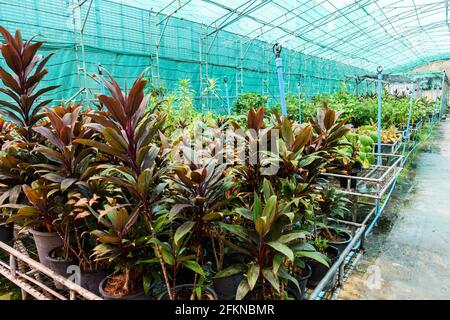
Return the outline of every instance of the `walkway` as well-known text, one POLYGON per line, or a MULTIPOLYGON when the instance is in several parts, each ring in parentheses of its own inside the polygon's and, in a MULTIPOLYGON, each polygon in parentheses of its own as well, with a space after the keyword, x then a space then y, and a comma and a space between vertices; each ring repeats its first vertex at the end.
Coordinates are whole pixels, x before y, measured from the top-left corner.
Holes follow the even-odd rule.
POLYGON ((415 181, 415 185, 408 200, 398 213, 398 217, 382 245, 380 254, 373 259, 367 258, 362 263, 363 273, 357 272, 352 275, 340 294, 340 299, 450 299, 450 119, 440 124, 435 142, 438 151, 431 153, 423 152, 418 155, 415 181))

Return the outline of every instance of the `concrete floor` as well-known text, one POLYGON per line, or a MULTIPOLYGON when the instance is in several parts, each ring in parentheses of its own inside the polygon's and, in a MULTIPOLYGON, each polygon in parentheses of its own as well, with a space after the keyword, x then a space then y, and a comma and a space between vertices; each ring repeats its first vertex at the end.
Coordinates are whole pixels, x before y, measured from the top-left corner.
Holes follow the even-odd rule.
POLYGON ((340 294, 340 299, 450 299, 450 120, 446 120, 439 126, 437 135, 433 143, 436 151, 430 153, 422 152, 417 156, 414 184, 410 194, 406 195, 397 213, 397 217, 388 233, 371 242, 369 237, 368 250, 378 249, 378 254, 365 256, 357 272, 351 275, 340 294))

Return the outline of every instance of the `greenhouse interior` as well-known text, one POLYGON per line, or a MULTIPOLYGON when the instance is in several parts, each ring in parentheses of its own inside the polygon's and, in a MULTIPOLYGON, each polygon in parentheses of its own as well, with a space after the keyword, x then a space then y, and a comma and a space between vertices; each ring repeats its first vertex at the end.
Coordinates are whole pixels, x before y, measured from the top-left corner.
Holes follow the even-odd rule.
POLYGON ((86 0, 0 0, 0 300, 229 300, 365 300, 450 300, 450 122, 447 118, 449 103, 450 41, 449 0, 86 0))

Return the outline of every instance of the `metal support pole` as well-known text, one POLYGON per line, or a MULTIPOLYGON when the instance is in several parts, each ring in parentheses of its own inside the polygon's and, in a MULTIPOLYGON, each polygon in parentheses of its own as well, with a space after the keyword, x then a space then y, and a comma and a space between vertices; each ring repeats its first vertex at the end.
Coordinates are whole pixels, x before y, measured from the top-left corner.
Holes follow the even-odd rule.
POLYGON ((378 89, 377 93, 378 97, 378 104, 377 125, 377 153, 379 154, 377 158, 377 164, 380 165, 382 164, 382 160, 380 155, 381 153, 381 122, 382 102, 382 76, 383 68, 379 65, 377 69, 378 75, 378 89))
POLYGON ((444 102, 444 98, 445 80, 445 71, 443 74, 442 80, 441 91, 440 104, 439 117, 438 121, 441 121, 442 114, 443 110, 444 102))
POLYGON ((281 53, 282 47, 277 43, 273 46, 273 50, 275 54, 276 58, 276 63, 278 79, 279 89, 280 95, 280 99, 282 110, 282 115, 284 116, 288 116, 286 105, 285 96, 285 92, 283 76, 282 63, 281 53))
POLYGON ((435 120, 435 116, 437 104, 438 96, 438 92, 439 88, 437 84, 436 85, 435 98, 433 112, 432 118, 432 122, 430 128, 430 135, 432 132, 435 120))
POLYGON ((231 108, 229 98, 228 80, 228 79, 226 76, 224 79, 225 92, 226 96, 227 110, 228 115, 232 114, 231 113, 231 108))
MULTIPOLYGON (((411 93, 410 101, 410 105, 407 123, 406 132, 406 136, 403 147, 402 154, 402 158, 404 155, 406 150, 406 146, 409 141, 409 136, 410 124, 412 116, 413 109, 414 95, 415 91, 414 82, 412 82, 411 84, 411 88, 410 95, 411 93)), ((405 162, 404 160, 403 163, 405 162)))
POLYGON ((301 90, 301 85, 300 81, 297 82, 298 98, 298 104, 299 120, 300 125, 302 122, 301 104, 301 93, 300 88, 301 90))

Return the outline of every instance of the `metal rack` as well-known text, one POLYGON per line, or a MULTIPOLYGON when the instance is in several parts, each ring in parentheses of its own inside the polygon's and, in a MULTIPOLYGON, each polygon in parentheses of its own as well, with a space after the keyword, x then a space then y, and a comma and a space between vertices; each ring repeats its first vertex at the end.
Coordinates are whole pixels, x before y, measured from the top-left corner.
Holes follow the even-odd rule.
POLYGON ((78 299, 87 300, 102 300, 100 297, 58 274, 42 264, 36 261, 38 259, 33 239, 28 233, 19 233, 16 227, 15 236, 12 246, 0 241, 0 274, 16 285, 21 288, 22 295, 22 299, 26 299, 29 295, 39 300, 74 300, 78 299), (63 289, 56 289, 55 282, 59 283, 63 289))
POLYGON ((368 168, 362 170, 360 175, 356 176, 347 174, 329 173, 322 173, 321 176, 328 180, 332 185, 349 195, 366 197, 378 200, 382 198, 399 174, 402 168, 402 156, 394 154, 385 154, 373 153, 375 157, 380 159, 380 164, 372 165, 368 168), (343 179, 346 183, 346 187, 340 187, 338 181, 343 179), (355 188, 352 188, 352 181, 356 183, 355 188))

